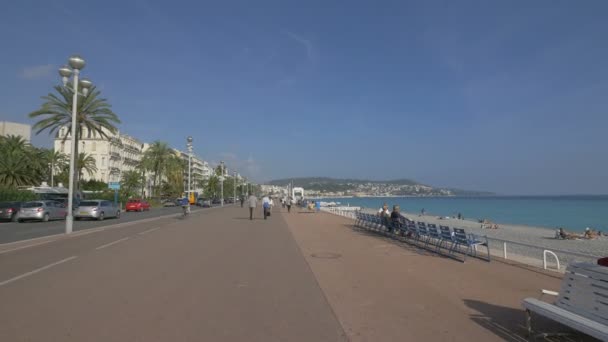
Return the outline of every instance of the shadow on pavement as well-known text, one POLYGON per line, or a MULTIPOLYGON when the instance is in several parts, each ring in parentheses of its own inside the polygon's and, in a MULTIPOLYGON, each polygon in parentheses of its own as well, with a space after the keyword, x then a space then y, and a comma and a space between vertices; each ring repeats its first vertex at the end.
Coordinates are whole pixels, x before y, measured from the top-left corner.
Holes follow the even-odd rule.
POLYGON ((556 336, 534 339, 528 339, 525 326, 525 313, 523 309, 516 309, 492 304, 477 300, 469 299, 465 299, 464 304, 468 307, 478 312, 478 314, 471 314, 471 320, 488 330, 492 332, 505 341, 520 342, 532 340, 545 341, 597 341, 591 337, 576 332, 560 324, 537 315, 533 314, 532 319, 533 328, 536 334, 545 333, 567 332, 573 334, 568 336, 556 336))
POLYGON ((420 247, 411 243, 406 242, 402 240, 400 236, 390 236, 380 232, 373 231, 363 228, 358 227, 352 224, 344 224, 342 225, 351 229, 351 230, 360 235, 368 236, 376 238, 384 242, 397 246, 406 250, 417 254, 421 256, 438 257, 446 258, 446 256, 434 252, 420 247))

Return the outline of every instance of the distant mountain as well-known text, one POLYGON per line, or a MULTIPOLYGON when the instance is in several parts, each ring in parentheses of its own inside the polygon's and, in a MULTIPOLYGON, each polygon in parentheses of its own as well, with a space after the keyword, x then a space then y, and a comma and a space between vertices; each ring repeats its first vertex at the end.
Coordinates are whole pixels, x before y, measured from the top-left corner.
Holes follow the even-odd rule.
POLYGON ((411 179, 379 180, 343 179, 324 177, 302 177, 298 178, 281 179, 270 181, 268 185, 286 186, 292 182, 295 187, 302 187, 307 191, 318 192, 322 194, 366 196, 364 195, 377 196, 475 196, 492 195, 492 193, 486 192, 444 188, 437 188, 417 182, 411 179))

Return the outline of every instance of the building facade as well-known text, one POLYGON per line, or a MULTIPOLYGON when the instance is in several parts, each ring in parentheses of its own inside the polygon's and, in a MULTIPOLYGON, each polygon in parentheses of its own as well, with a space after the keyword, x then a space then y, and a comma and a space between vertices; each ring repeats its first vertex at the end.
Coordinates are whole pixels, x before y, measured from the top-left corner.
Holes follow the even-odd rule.
POLYGON ((28 142, 32 141, 31 140, 31 126, 27 124, 16 123, 12 122, 4 121, 0 121, 0 136, 7 136, 11 135, 20 136, 28 142))
MULTIPOLYGON (((211 176, 213 171, 208 162, 205 161, 197 156, 193 154, 192 156, 191 165, 192 169, 191 174, 191 189, 194 191, 202 191, 204 181, 209 179, 211 176)), ((184 190, 187 190, 188 184, 188 153, 175 149, 174 150, 175 154, 183 160, 186 166, 184 173, 184 190)))
MULTIPOLYGON (((97 171, 93 174, 83 173, 83 180, 88 180, 92 179, 106 182, 119 182, 123 173, 131 170, 135 170, 142 157, 147 145, 129 135, 104 131, 108 138, 102 137, 96 132, 83 128, 82 137, 79 141, 78 152, 90 155, 95 159, 97 171)), ((54 142, 54 150, 61 152, 67 155, 71 155, 71 143, 67 128, 64 127, 59 130, 54 142)))

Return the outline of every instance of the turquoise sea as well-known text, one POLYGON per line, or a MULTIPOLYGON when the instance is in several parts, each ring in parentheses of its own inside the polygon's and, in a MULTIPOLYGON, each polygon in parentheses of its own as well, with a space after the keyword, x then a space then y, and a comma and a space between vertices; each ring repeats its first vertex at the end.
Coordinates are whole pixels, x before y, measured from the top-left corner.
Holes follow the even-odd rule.
POLYGON ((515 196, 469 197, 387 197, 333 198, 325 198, 321 200, 339 202, 343 205, 360 206, 368 208, 380 208, 383 203, 387 203, 391 209, 394 204, 400 205, 402 211, 418 213, 424 208, 428 215, 441 216, 454 216, 460 213, 467 219, 475 220, 485 218, 497 223, 503 223, 534 226, 551 228, 562 227, 572 231, 582 231, 587 227, 592 227, 604 232, 608 231, 608 195, 600 196, 515 196))

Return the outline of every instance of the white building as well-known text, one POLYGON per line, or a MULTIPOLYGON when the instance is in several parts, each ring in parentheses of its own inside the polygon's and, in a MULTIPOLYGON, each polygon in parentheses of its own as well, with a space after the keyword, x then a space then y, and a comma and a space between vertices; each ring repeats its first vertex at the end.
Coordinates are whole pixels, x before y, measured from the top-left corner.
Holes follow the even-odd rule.
MULTIPOLYGON (((193 191, 201 191, 202 189, 203 180, 209 179, 212 175, 213 171, 208 162, 205 161, 197 156, 193 154, 191 162, 192 163, 191 182, 192 182, 191 187, 193 191)), ((186 166, 188 162, 188 153, 175 149, 174 151, 185 163, 186 166)), ((188 171, 187 166, 184 172, 184 189, 187 190, 188 175, 188 171)))
POLYGON ((29 143, 31 139, 31 126, 27 124, 23 124, 5 121, 0 121, 0 136, 14 135, 23 137, 29 143))
MULTIPOLYGON (((119 182, 123 172, 135 169, 142 157, 147 145, 128 135, 106 131, 107 138, 103 138, 96 132, 83 128, 82 137, 79 141, 79 153, 83 152, 93 157, 96 161, 97 172, 90 175, 85 171, 83 175, 83 180, 95 179, 105 182, 119 182)), ((54 150, 70 155, 71 151, 71 142, 69 136, 64 140, 68 131, 65 127, 59 130, 54 142, 54 150)))

